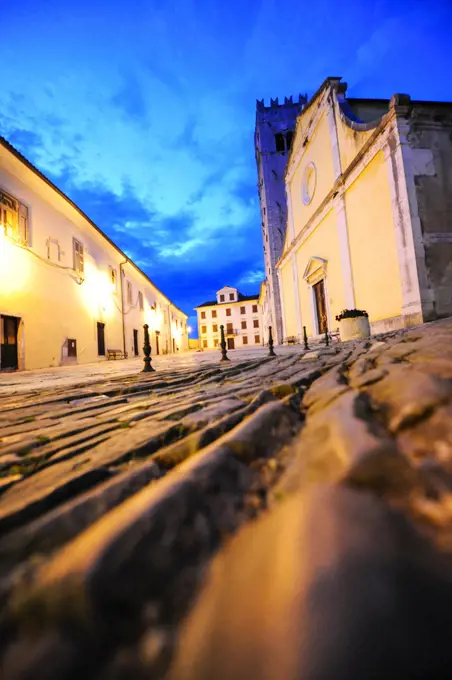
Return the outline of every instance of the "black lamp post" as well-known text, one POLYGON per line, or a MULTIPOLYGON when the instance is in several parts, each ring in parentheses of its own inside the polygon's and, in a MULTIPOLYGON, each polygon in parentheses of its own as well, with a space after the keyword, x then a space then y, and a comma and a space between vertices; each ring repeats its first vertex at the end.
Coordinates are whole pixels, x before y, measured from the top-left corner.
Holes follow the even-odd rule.
POLYGON ((276 357, 277 356, 274 351, 273 347, 274 347, 272 332, 272 328, 273 327, 269 326, 269 344, 268 342, 269 347, 269 351, 268 356, 272 357, 276 357))
POLYGON ((230 361, 227 355, 226 346, 225 336, 224 331, 224 325, 220 325, 221 339, 221 340, 220 344, 222 357, 220 361, 223 362, 230 361))
POLYGON ((149 328, 148 324, 143 325, 144 331, 144 340, 143 351, 145 356, 143 360, 144 362, 144 367, 141 372, 152 372, 156 370, 152 366, 151 361, 152 363, 151 356, 151 347, 149 333, 149 328))

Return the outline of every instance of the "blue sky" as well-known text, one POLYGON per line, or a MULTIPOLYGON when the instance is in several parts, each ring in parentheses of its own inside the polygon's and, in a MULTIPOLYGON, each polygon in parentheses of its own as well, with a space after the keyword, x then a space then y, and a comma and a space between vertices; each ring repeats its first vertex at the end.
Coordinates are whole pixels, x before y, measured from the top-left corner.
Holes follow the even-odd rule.
POLYGON ((192 306, 211 298, 223 284, 236 285, 246 294, 257 291, 264 272, 253 141, 255 99, 313 93, 328 75, 341 76, 349 85, 349 97, 388 97, 400 91, 419 99, 452 100, 452 50, 451 46, 452 4, 449 0, 372 1, 330 0, 228 0, 127 0, 21 0, 20 4, 0 0, 3 31, 0 46, 2 85, 0 89, 0 132, 59 186, 188 314, 193 315, 192 306))

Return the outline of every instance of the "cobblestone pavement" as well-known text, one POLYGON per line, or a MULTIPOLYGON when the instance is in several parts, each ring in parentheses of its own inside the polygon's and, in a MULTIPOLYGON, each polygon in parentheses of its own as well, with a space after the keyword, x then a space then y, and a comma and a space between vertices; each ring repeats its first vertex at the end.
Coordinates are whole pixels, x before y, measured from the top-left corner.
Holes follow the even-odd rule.
POLYGON ((160 365, 154 374, 141 374, 124 365, 107 375, 81 373, 67 383, 42 382, 39 391, 16 385, 18 393, 0 395, 0 631, 1 677, 10 680, 170 678, 174 680, 333 679, 447 677, 451 666, 452 594, 451 535, 452 489, 452 321, 444 321, 359 342, 302 352, 300 347, 279 349, 275 360, 258 351, 220 366, 217 355, 182 356, 160 365))

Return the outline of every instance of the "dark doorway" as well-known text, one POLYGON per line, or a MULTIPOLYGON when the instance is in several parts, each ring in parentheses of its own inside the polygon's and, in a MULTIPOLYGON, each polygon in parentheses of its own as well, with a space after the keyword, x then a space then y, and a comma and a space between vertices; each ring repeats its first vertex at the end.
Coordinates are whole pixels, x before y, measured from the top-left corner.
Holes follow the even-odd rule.
POLYGON ((174 338, 172 339, 173 353, 177 352, 176 351, 175 340, 174 338))
POLYGON ((159 331, 156 331, 156 354, 159 355, 159 331))
POLYGON ((227 338, 227 345, 229 350, 235 349, 235 343, 234 338, 227 338))
POLYGON ((315 298, 316 311, 317 317, 317 321, 318 333, 321 334, 325 333, 327 329, 327 322, 326 303, 325 292, 324 279, 315 284, 313 287, 315 298))
POLYGON ((18 369, 18 336, 19 318, 10 316, 0 316, 1 330, 1 340, 0 353, 1 369, 18 369))
POLYGON ((139 355, 138 340, 138 331, 137 329, 133 329, 133 339, 134 355, 137 356, 139 355))
POLYGON ((97 337, 98 351, 98 355, 104 356, 105 354, 105 324, 103 323, 98 322, 97 325, 97 337))
POLYGON ((68 351, 67 353, 68 357, 76 358, 77 356, 77 350, 76 339, 68 339, 67 341, 68 347, 68 351))

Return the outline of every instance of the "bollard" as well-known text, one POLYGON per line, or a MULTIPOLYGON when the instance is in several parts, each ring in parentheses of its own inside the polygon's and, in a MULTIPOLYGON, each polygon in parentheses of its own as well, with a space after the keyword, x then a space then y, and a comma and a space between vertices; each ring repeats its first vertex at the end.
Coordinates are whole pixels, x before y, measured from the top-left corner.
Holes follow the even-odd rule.
POLYGON ((303 336, 304 348, 307 352, 309 350, 307 333, 306 328, 306 326, 303 326, 303 336))
POLYGON ((148 324, 143 325, 144 331, 144 340, 143 351, 145 356, 143 360, 145 365, 141 372, 150 372, 155 371, 151 364, 151 347, 149 335, 149 328, 148 324))
POLYGON ((272 328, 270 325, 268 329, 269 331, 269 340, 268 344, 269 346, 269 351, 268 356, 275 357, 277 356, 274 351, 273 346, 272 328))
POLYGON ((224 325, 220 325, 221 339, 220 345, 221 349, 222 358, 221 358, 220 362, 223 362, 230 361, 227 355, 226 346, 226 344, 224 332, 224 325))
POLYGON ((325 345, 328 346, 329 346, 329 341, 328 328, 326 320, 326 316, 324 320, 325 326, 325 345))

